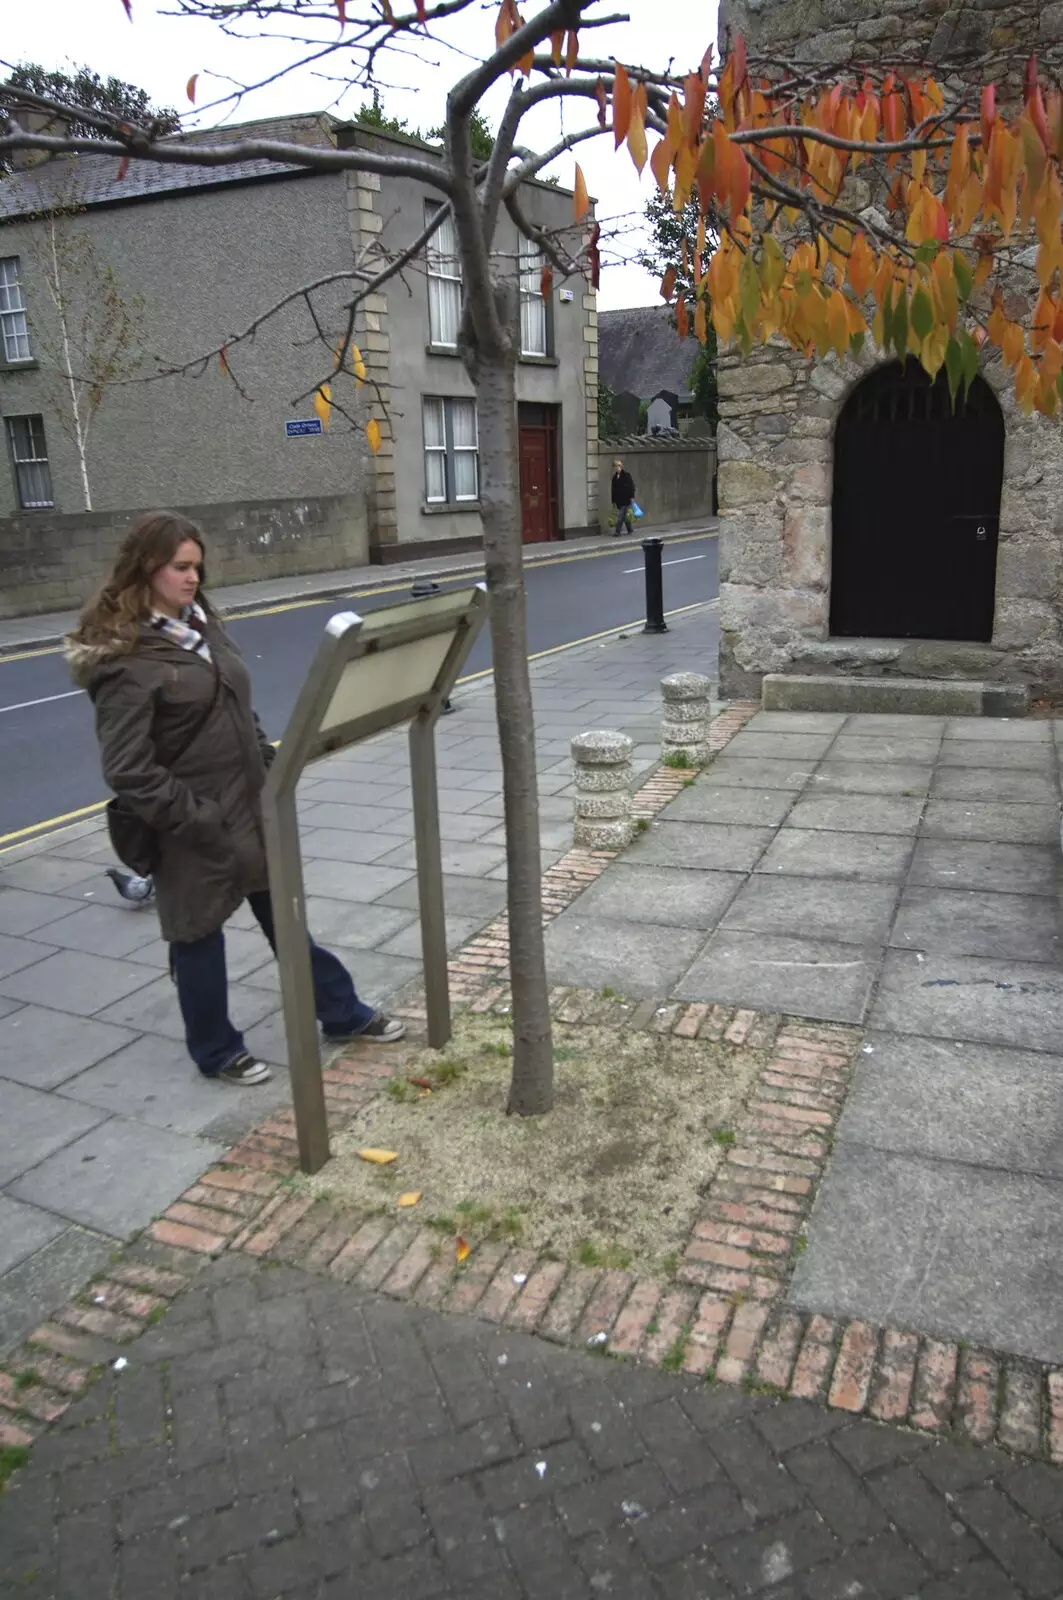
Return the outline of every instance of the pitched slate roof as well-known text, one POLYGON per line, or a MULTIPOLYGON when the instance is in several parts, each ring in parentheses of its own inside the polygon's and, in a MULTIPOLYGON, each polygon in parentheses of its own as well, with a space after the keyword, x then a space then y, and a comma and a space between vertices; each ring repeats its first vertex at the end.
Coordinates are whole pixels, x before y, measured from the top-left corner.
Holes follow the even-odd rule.
POLYGON ((629 391, 637 394, 640 400, 650 400, 663 389, 676 394, 681 405, 690 401, 689 375, 698 349, 697 341, 692 337, 682 343, 672 323, 672 312, 668 306, 660 305, 605 311, 598 313, 599 378, 615 392, 629 391))
MULTIPOLYGON (((144 200, 187 191, 259 181, 280 176, 303 175, 309 170, 294 164, 281 164, 263 160, 247 161, 224 167, 169 166, 146 160, 131 160, 125 176, 119 180, 119 159, 112 156, 81 155, 69 158, 59 157, 14 171, 0 181, 0 220, 46 212, 58 207, 111 205, 144 200)), ((287 117, 197 131, 178 136, 179 142, 231 143, 247 137, 282 140, 310 145, 330 143, 327 130, 332 119, 317 114, 287 117)))

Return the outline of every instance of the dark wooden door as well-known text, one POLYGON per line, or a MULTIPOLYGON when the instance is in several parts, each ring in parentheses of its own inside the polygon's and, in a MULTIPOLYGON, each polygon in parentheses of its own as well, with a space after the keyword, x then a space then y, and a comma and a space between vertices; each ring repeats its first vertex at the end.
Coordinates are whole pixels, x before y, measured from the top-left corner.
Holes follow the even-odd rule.
POLYGON ((953 408, 944 371, 932 382, 915 361, 885 365, 856 387, 843 409, 835 433, 830 631, 837 636, 989 641, 992 635, 1004 443, 1004 417, 988 383, 976 377, 966 398, 960 393, 953 408))
POLYGON ((520 487, 522 519, 522 540, 526 543, 551 541, 557 537, 556 415, 554 407, 521 405, 518 410, 520 487))

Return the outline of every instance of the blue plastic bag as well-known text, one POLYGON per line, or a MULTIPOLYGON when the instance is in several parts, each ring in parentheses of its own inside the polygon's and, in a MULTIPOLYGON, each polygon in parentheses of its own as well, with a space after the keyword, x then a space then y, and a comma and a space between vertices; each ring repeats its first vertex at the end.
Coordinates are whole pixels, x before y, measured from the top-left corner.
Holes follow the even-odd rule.
POLYGON ((644 514, 641 508, 637 503, 633 503, 632 508, 633 513, 636 518, 642 518, 644 514))

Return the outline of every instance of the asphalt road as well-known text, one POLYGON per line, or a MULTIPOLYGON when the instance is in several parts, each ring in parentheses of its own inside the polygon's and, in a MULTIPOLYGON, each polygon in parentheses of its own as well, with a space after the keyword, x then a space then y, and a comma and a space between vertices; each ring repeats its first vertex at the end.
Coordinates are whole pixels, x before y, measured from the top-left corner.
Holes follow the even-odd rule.
MULTIPOLYGON (((12 836, 105 799, 87 696, 73 689, 59 650, 0 659, 0 845, 14 842, 12 836)), ((529 564, 526 571, 529 644, 532 655, 643 619, 642 550, 625 543, 617 549, 576 557, 559 556, 529 564)), ((370 611, 408 599, 408 591, 390 586, 382 574, 381 592, 293 605, 227 621, 252 670, 258 715, 272 737, 280 736, 326 620, 340 610, 370 611)), ((716 536, 679 537, 666 542, 664 577, 665 611, 711 599, 718 593, 716 536)), ((465 669, 473 675, 491 667, 490 634, 485 628, 465 669)), ((465 587, 479 575, 472 567, 466 574, 440 581, 444 590, 465 587)))

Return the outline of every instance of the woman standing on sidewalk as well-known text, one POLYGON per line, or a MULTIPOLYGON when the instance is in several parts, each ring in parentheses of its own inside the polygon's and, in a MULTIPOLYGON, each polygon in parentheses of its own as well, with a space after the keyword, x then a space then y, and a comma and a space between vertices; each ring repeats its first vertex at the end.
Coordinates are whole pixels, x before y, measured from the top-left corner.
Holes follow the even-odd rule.
MULTIPOLYGON (((66 656, 75 680, 93 699, 104 778, 136 824, 150 831, 156 899, 163 937, 168 943, 189 1052, 203 1075, 239 1085, 262 1083, 270 1070, 250 1056, 229 1017, 223 924, 246 898, 270 945, 275 947, 260 801, 268 765, 275 755, 253 711, 248 670, 204 593, 204 542, 197 525, 169 512, 154 512, 137 521, 120 549, 112 573, 66 642, 66 656)), ((375 1012, 358 999, 350 974, 335 956, 310 942, 318 1018, 329 1041, 359 1036, 392 1043, 404 1035, 405 1025, 375 1012)))

